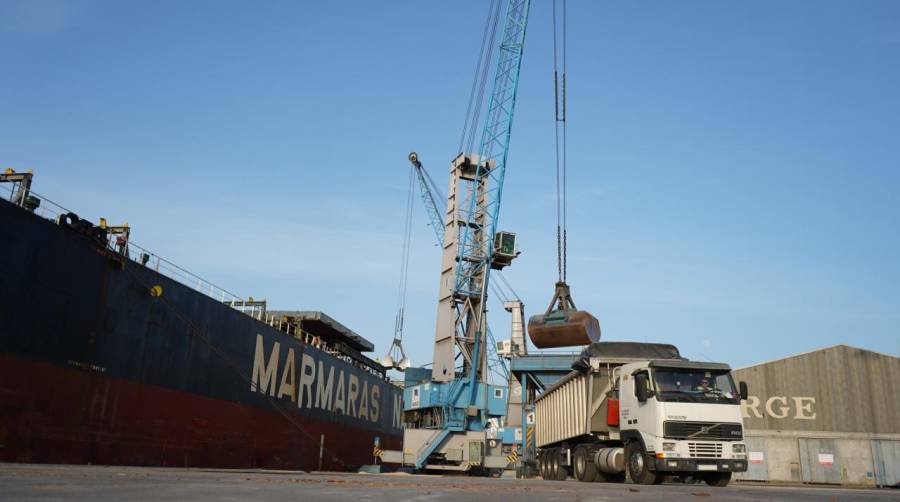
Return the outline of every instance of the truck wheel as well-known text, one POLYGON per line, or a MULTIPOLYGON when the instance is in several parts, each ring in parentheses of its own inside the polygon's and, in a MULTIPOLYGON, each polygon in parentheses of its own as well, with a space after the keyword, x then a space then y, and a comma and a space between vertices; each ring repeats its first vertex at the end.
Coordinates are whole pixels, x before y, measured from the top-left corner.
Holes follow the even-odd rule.
POLYGON ((732 472, 724 472, 722 473, 712 473, 705 475, 704 480, 707 485, 717 487, 724 487, 728 485, 732 477, 732 472))
POLYGON ((575 449, 573 457, 574 469, 574 476, 578 481, 585 482, 594 482, 597 476, 597 470, 594 465, 590 460, 590 452, 588 448, 581 446, 575 449))
POLYGON ((557 480, 559 471, 561 466, 559 464, 559 454, 557 448, 551 448, 548 452, 547 457, 548 471, 547 469, 548 479, 551 480, 557 480))
POLYGON ((549 480, 553 479, 551 470, 552 468, 550 453, 550 449, 546 449, 541 452, 542 472, 542 478, 545 480, 549 480))
POLYGON ((567 476, 566 467, 562 465, 561 456, 561 448, 552 448, 548 454, 550 461, 549 463, 548 476, 550 480, 565 480, 567 476))
POLYGON ((552 456, 554 450, 552 448, 545 451, 544 455, 545 475, 544 479, 549 480, 554 480, 556 479, 553 465, 552 456))
POLYGON ((650 470, 646 459, 646 455, 640 443, 635 440, 627 444, 625 451, 627 465, 626 466, 629 476, 634 484, 642 484, 646 485, 655 484, 662 483, 663 477, 655 472, 650 470))

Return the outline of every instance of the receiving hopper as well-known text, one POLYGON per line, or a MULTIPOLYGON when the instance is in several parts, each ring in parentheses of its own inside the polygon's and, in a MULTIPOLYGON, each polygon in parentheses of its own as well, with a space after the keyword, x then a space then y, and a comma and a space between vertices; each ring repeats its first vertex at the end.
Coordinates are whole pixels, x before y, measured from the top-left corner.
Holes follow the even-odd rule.
POLYGON ((599 341, 601 334, 599 321, 590 312, 577 310, 571 298, 568 285, 563 282, 557 282, 554 297, 544 315, 532 316, 529 320, 527 329, 533 344, 538 348, 549 348, 586 345, 599 341))

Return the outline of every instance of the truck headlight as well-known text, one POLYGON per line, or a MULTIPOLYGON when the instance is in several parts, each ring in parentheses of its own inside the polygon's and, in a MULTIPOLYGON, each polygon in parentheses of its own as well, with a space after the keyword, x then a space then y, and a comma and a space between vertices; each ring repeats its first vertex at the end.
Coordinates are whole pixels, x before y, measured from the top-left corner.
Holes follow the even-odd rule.
POLYGON ((676 444, 673 442, 663 442, 662 445, 662 450, 664 451, 668 451, 670 452, 675 450, 676 444))
POLYGON ((738 443, 737 443, 732 446, 733 453, 745 453, 746 451, 746 444, 738 443))

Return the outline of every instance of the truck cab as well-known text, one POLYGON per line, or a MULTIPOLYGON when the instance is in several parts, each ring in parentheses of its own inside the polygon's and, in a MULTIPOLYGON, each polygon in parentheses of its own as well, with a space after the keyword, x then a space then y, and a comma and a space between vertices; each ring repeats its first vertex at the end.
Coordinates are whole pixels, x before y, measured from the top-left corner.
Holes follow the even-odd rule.
POLYGON ((658 483, 666 474, 702 479, 711 485, 723 486, 729 482, 733 472, 744 472, 747 468, 747 453, 744 441, 740 402, 747 392, 745 383, 736 387, 727 364, 670 359, 660 359, 626 364, 619 367, 610 399, 618 401, 619 419, 619 436, 624 446, 624 465, 633 481, 639 483, 658 483))

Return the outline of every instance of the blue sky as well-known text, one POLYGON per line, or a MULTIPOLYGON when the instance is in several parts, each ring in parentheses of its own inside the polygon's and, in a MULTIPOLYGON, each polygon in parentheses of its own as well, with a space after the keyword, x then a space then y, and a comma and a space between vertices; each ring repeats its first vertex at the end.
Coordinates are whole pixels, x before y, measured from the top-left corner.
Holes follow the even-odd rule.
MULTIPOLYGON (((483 2, 159 2, 6 0, 0 8, 0 166, 36 170, 35 190, 88 217, 130 222, 134 241, 239 294, 268 299, 272 307, 323 310, 375 342, 380 356, 392 338, 409 151, 416 150, 442 188, 458 142, 486 9, 483 2)), ((701 2, 603 2, 571 0, 569 7, 569 277, 576 303, 598 315, 605 339, 674 342, 688 357, 725 361, 739 367, 840 342, 896 355, 900 349, 900 235, 898 231, 900 172, 900 3, 891 1, 701 2)), ((517 232, 522 255, 506 273, 532 315, 547 307, 555 278, 555 239, 550 2, 535 0, 530 21, 500 227, 517 232)), ((405 344, 415 363, 430 362, 440 256, 417 199, 405 344)), ((494 332, 507 333, 508 315, 492 308, 494 332)))

